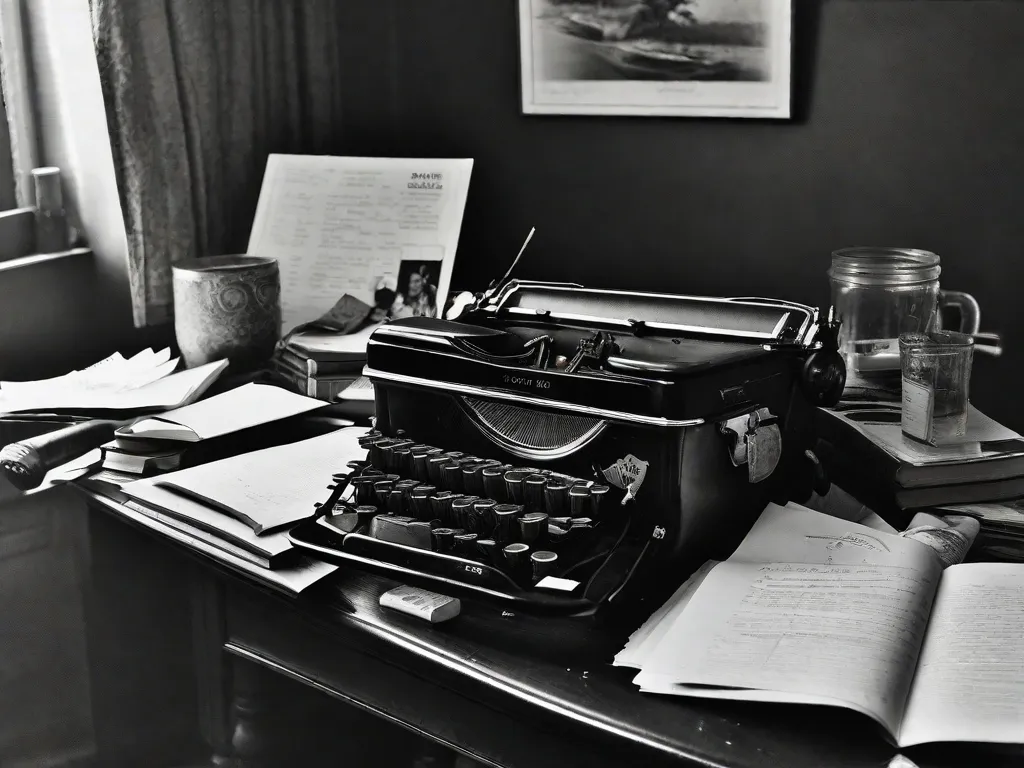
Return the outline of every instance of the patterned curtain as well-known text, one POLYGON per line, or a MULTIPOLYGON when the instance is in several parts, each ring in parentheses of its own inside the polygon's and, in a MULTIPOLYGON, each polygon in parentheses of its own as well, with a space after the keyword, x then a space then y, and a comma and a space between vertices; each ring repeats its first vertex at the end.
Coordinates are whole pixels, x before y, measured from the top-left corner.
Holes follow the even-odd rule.
POLYGON ((339 41, 344 1, 324 0, 91 0, 96 45, 128 241, 130 278, 136 327, 168 323, 172 317, 171 264, 190 258, 244 252, 268 153, 337 153, 340 132, 343 67, 339 41))

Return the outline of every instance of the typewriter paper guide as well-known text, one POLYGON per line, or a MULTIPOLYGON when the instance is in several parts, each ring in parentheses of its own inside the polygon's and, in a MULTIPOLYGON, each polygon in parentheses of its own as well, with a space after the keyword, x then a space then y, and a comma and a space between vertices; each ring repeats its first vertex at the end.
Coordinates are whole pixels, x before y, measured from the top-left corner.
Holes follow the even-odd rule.
POLYGON ((426 263, 437 277, 435 305, 438 316, 446 301, 473 163, 473 159, 407 159, 270 154, 247 249, 249 254, 276 258, 280 262, 282 326, 285 333, 324 314, 346 293, 373 307, 376 287, 382 282, 401 293, 397 278, 426 263))

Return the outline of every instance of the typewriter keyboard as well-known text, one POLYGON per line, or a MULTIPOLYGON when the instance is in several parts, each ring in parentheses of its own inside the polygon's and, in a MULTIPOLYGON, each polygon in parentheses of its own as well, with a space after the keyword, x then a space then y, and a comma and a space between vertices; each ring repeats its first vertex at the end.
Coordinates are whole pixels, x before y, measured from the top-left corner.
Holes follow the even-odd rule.
POLYGON ((371 431, 360 442, 367 451, 367 461, 350 462, 348 472, 335 475, 329 498, 320 505, 316 522, 324 538, 320 541, 361 563, 387 563, 403 569, 502 592, 532 590, 548 576, 570 580, 557 583, 562 590, 586 581, 615 547, 628 525, 613 522, 622 491, 601 484, 535 468, 514 466, 371 431))

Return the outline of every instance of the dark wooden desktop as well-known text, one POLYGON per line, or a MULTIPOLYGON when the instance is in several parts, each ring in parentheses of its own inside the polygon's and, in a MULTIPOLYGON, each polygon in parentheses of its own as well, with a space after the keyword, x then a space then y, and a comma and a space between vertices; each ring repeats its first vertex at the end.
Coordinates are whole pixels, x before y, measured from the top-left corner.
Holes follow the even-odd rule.
MULTIPOLYGON (((886 766, 896 752, 866 718, 840 710, 685 700, 641 694, 630 682, 634 672, 608 664, 633 627, 610 629, 583 628, 572 620, 532 620, 469 602, 454 621, 435 626, 378 607, 378 596, 397 582, 345 568, 296 599, 282 596, 130 521, 116 501, 85 491, 89 509, 91 591, 86 606, 99 765, 158 765, 157 757, 185 752, 197 738, 187 719, 169 717, 172 712, 194 712, 213 765, 266 766, 313 764, 295 760, 297 748, 314 736, 292 704, 288 678, 411 730, 487 764, 505 766, 824 766, 886 766)), ((920 767, 971 764, 979 755, 961 746, 909 752, 920 767)), ((356 744, 343 741, 320 751, 325 765, 343 765, 356 744)), ((343 723, 353 710, 339 704, 336 722, 343 723)), ((998 765, 1002 756, 985 751, 985 765, 998 765)))

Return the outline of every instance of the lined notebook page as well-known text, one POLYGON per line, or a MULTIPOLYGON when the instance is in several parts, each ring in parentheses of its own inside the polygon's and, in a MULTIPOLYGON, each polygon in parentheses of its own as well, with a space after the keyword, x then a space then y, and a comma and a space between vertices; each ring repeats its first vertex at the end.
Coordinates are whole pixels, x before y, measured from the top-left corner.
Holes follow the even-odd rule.
POLYGON ((310 517, 314 512, 314 505, 327 499, 332 474, 347 471, 346 462, 365 459, 366 451, 359 446, 358 439, 369 431, 362 427, 348 427, 323 435, 298 442, 244 454, 162 475, 155 483, 198 498, 247 523, 258 533, 266 533, 310 517))

